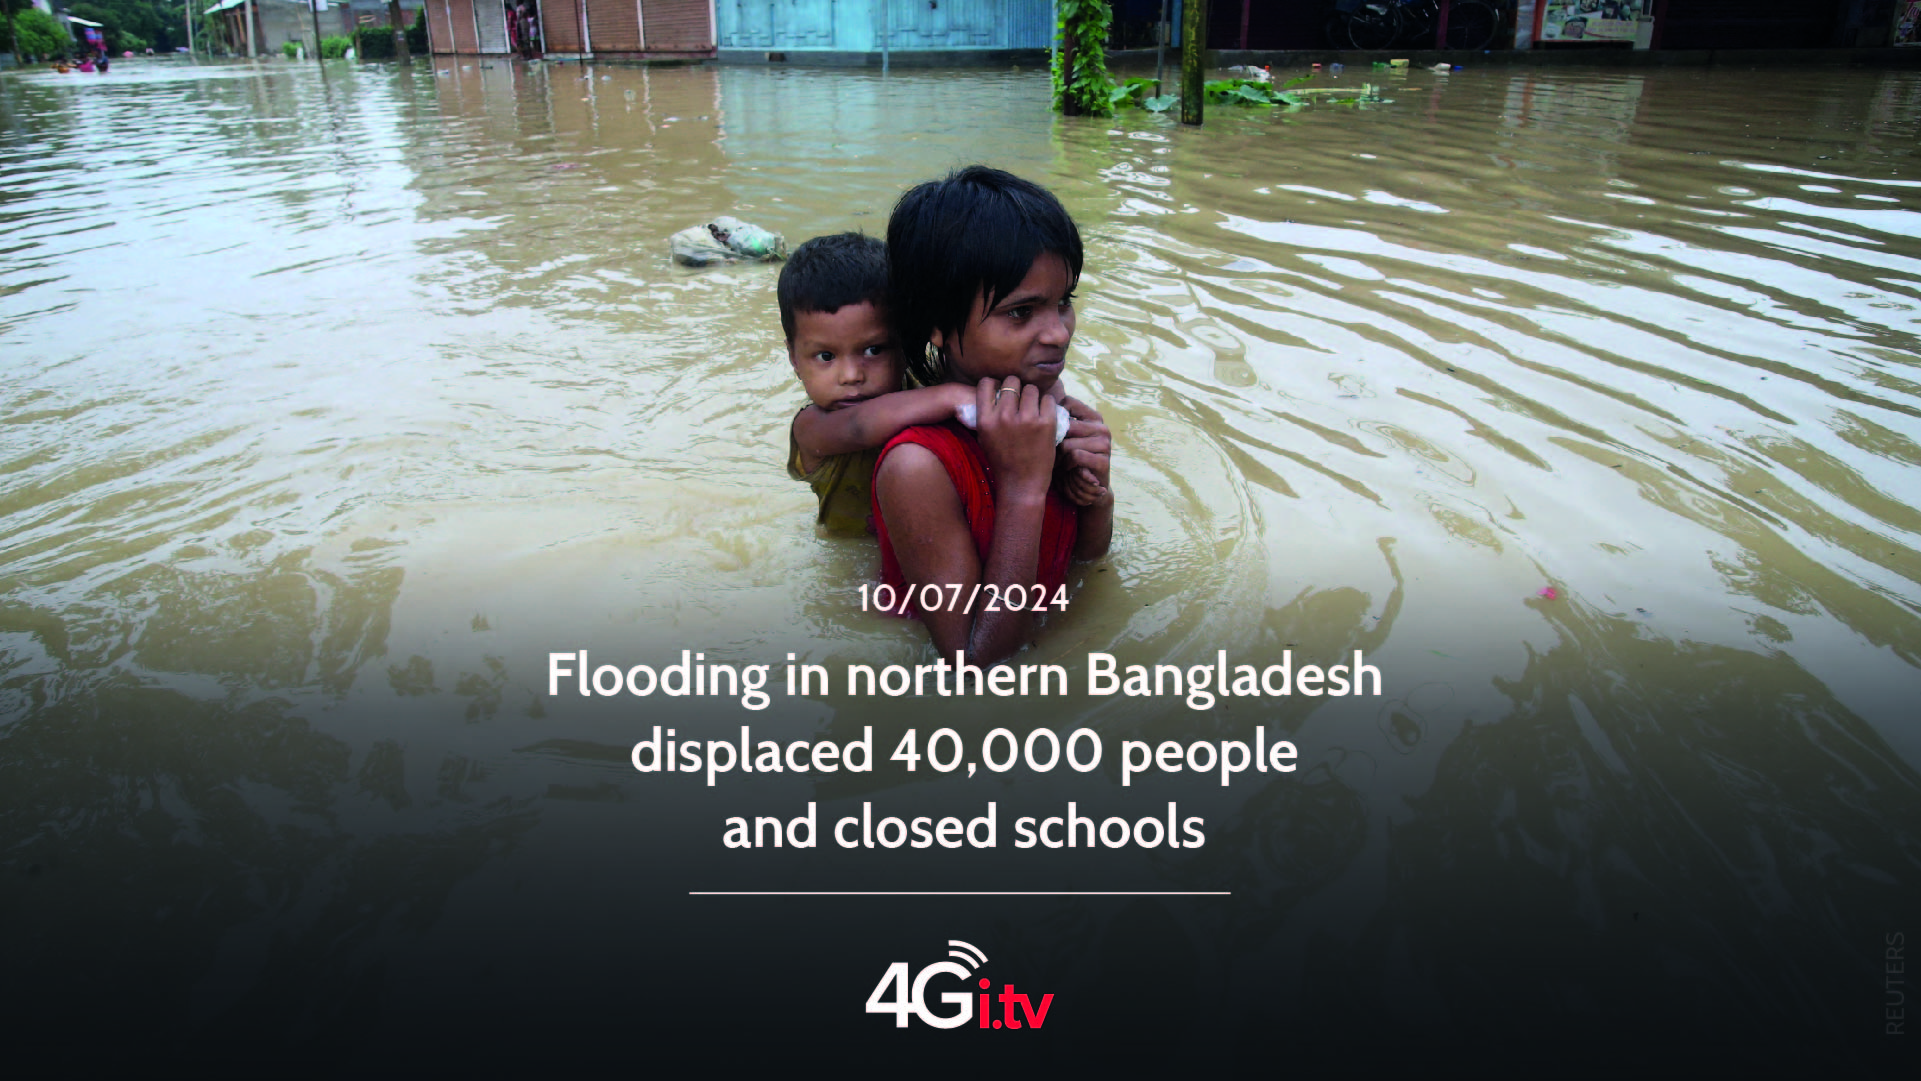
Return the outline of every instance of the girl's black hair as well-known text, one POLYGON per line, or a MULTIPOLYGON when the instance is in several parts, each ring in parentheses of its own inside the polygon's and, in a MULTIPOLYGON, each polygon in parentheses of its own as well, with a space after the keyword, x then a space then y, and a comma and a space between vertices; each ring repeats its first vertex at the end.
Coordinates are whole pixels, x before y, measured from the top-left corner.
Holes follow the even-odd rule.
POLYGON ((844 306, 866 302, 885 306, 888 287, 887 250, 882 240, 852 232, 813 237, 794 250, 784 264, 777 280, 777 297, 782 325, 788 343, 791 347, 796 330, 796 315, 801 312, 821 312, 832 315, 844 306))
POLYGON ((1019 285, 1041 253, 1058 254, 1068 265, 1071 281, 1079 281, 1084 254, 1077 226, 1059 201, 1045 188, 1001 170, 975 165, 957 170, 944 179, 920 184, 902 195, 890 217, 887 234, 891 310, 911 374, 924 385, 947 381, 947 373, 925 357, 925 347, 935 329, 959 341, 978 298, 988 310, 1019 285))

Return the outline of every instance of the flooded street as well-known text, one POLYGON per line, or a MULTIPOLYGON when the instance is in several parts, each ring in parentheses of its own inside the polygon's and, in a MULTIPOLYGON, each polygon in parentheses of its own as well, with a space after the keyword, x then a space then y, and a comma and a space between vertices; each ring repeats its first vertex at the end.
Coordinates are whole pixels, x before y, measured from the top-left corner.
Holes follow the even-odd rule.
POLYGON ((1034 1061, 1078 1063, 1089 1032, 1168 1031, 1129 1053, 1167 1069, 1234 1065, 1280 1024, 1327 1062, 1365 1062, 1383 1031, 1435 1045, 1718 1046, 1716 1064, 1869 1064, 1885 1053, 1886 942, 1921 925, 1921 73, 1847 69, 1378 72, 1387 102, 1286 112, 1211 106, 1200 130, 1137 110, 1106 121, 1053 117, 1044 72, 538 65, 437 57, 437 66, 115 64, 112 75, 0 77, 0 956, 0 1006, 22 1033, 89 1013, 154 1046, 305 1047, 316 1070, 345 1072, 464 1033, 558 1065, 608 1038, 706 1024, 660 990, 777 1013, 766 1031, 927 1049, 860 1006, 888 962, 938 960, 949 937, 981 945, 1005 978, 1058 992, 1064 1030, 1034 1061), (729 213, 800 239, 884 224, 904 188, 978 159, 1049 185, 1079 222, 1088 248, 1067 382, 1115 431, 1116 541, 1021 660, 1069 668, 1074 697, 1005 701, 775 695, 773 704, 549 695, 550 651, 659 666, 692 649, 719 663, 918 664, 933 659, 920 626, 859 611, 876 548, 815 533, 813 494, 784 475, 789 419, 805 402, 783 353, 772 266, 680 269, 666 257, 672 232, 729 213), (1384 674, 1381 698, 1135 699, 1082 695, 1089 651, 1129 664, 1279 663, 1365 657, 1384 674), (999 851, 726 850, 724 818, 755 815, 976 814, 999 802, 999 851), (722 777, 637 774, 628 753, 656 724, 726 740, 744 723, 760 738, 854 740, 873 727, 877 771, 722 777), (1097 730, 1110 757, 1093 773, 908 774, 886 759, 906 727, 979 732, 1097 730), (1013 850, 1013 818, 1060 813, 1069 800, 1090 814, 1201 814, 1208 843, 1192 850, 1013 850), (1248 739, 1259 724, 1299 746, 1297 774, 1118 779, 1120 740, 1248 739), (1232 898, 696 898, 691 890, 1231 891, 1232 898))

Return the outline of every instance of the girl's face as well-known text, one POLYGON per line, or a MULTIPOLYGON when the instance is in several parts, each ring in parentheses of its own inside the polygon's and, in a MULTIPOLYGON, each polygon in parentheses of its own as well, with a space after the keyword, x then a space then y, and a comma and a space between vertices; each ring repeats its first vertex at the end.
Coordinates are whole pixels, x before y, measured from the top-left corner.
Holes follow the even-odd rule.
POLYGON ((951 340, 939 329, 931 334, 932 344, 945 352, 950 372, 967 382, 1012 376, 1047 390, 1059 379, 1076 325, 1071 296, 1075 283, 1063 258, 1045 251, 1035 260, 1018 286, 987 309, 982 296, 975 299, 964 334, 951 340))

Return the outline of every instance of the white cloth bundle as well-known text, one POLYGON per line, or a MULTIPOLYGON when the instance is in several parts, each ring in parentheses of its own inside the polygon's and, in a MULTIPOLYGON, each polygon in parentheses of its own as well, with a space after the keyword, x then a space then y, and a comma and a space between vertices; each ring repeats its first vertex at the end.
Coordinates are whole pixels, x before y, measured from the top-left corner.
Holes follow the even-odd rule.
MULTIPOLYGON (((1057 417, 1054 442, 1057 446, 1063 441, 1069 429, 1071 418, 1065 407, 1056 401, 1057 417)), ((959 422, 970 429, 978 429, 978 419, 977 408, 974 403, 966 403, 959 406, 957 413, 959 422)))

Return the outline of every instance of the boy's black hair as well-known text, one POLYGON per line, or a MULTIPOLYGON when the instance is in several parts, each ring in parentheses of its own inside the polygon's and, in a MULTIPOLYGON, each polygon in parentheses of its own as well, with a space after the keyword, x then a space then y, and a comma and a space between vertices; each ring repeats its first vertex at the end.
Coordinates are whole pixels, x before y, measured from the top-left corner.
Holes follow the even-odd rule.
POLYGON ((887 235, 891 314, 899 332, 910 372, 925 385, 944 381, 948 376, 925 358, 925 347, 934 329, 959 340, 978 297, 988 309, 1017 287, 1042 252, 1058 255, 1066 262, 1072 281, 1079 281, 1083 263, 1082 243, 1076 224, 1055 196, 1041 186, 998 169, 975 164, 958 170, 944 179, 920 184, 903 195, 890 216, 887 235))
POLYGON ((782 325, 789 346, 795 337, 796 313, 815 311, 831 314, 848 305, 868 302, 884 307, 888 298, 888 269, 887 248, 881 239, 851 232, 814 237, 800 244, 787 258, 778 277, 777 294, 782 325))

